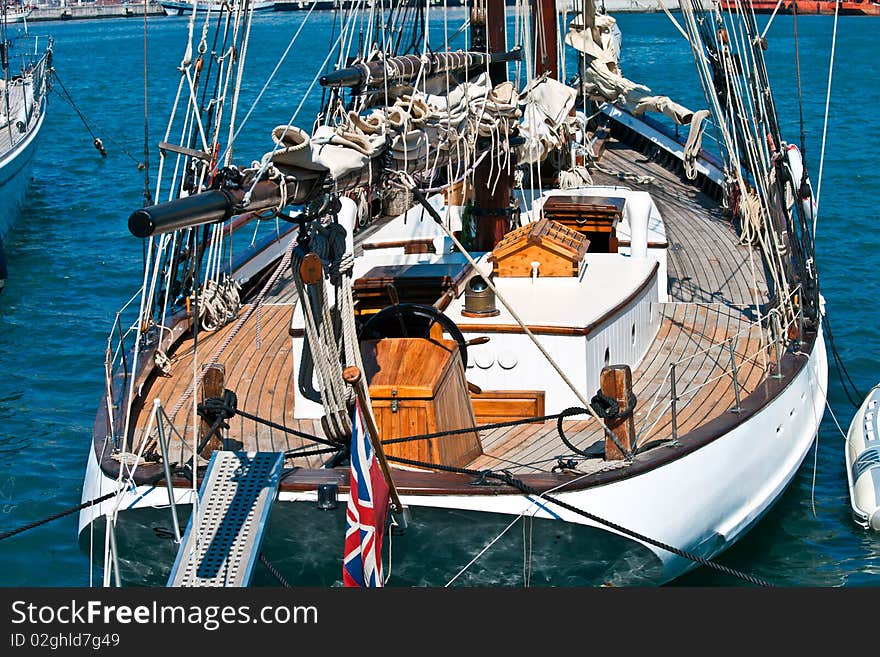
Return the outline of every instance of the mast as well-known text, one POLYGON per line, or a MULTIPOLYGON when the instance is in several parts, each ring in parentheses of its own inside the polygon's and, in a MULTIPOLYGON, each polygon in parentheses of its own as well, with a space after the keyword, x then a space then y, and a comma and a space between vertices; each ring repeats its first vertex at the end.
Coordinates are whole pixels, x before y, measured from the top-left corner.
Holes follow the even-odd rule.
MULTIPOLYGON (((475 251, 491 251, 509 229, 511 212, 512 168, 504 165, 509 160, 503 157, 493 162, 490 153, 475 170, 473 181, 475 192, 473 213, 476 229, 475 251)), ((470 14, 472 50, 487 53, 502 53, 506 51, 506 29, 505 0, 475 0, 470 14)), ((507 63, 495 63, 488 68, 493 86, 507 81, 507 63)))
POLYGON ((533 70, 535 78, 545 74, 554 79, 559 79, 557 42, 558 34, 556 0, 532 0, 532 19, 533 49, 534 55, 533 70))

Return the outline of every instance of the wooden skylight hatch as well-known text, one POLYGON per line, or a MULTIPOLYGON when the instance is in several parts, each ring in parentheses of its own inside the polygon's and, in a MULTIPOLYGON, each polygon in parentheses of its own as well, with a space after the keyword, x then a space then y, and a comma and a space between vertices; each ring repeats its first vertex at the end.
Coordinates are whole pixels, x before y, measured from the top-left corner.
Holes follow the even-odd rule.
POLYGON ((502 277, 572 277, 578 275, 583 258, 589 247, 590 241, 584 235, 551 219, 545 215, 539 220, 508 232, 496 246, 490 259, 493 263, 493 274, 502 277))

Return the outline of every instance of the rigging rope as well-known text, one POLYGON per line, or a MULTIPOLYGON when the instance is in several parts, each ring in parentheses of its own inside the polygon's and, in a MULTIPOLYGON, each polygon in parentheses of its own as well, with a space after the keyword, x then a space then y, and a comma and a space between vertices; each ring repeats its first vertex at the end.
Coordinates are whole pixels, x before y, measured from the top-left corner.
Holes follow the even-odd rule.
POLYGON ((118 492, 112 492, 100 497, 70 508, 37 521, 32 522, 9 531, 3 532, 0 536, 0 541, 48 523, 107 500, 119 494, 118 492))
MULTIPOLYGON (((626 417, 634 411, 636 396, 632 396, 626 408, 622 410, 617 407, 616 400, 606 397, 599 391, 592 399, 591 410, 578 407, 568 408, 558 413, 447 430, 381 440, 383 446, 415 441, 428 440, 467 433, 488 431, 553 420, 557 420, 557 426, 564 418, 593 413, 603 418, 626 417)), ((286 456, 301 456, 326 453, 344 448, 345 442, 332 440, 297 430, 265 418, 238 409, 232 396, 206 398, 198 407, 198 414, 209 422, 216 423, 216 417, 229 418, 236 414, 242 417, 285 433, 328 446, 333 449, 305 453, 299 448, 285 452, 286 456)), ((571 448, 573 452, 583 455, 580 451, 572 447, 564 435, 560 433, 563 442, 571 448)), ((641 453, 641 449, 636 449, 633 455, 641 453)), ((624 451, 618 442, 618 448, 624 451)))
POLYGON ((148 87, 148 13, 147 2, 144 3, 143 24, 143 74, 144 106, 144 161, 143 165, 144 175, 144 189, 143 193, 144 203, 144 207, 152 205, 153 201, 150 191, 150 182, 149 169, 150 165, 149 152, 149 130, 148 87))
MULTIPOLYGON (((806 161, 805 131, 804 125, 803 102, 800 59, 798 29, 797 16, 798 18, 797 3, 793 2, 791 6, 793 14, 793 25, 795 48, 796 70, 798 97, 800 141, 800 146, 802 158, 806 161)), ((803 181, 796 181, 798 185, 802 185, 803 181)), ((804 179, 806 176, 806 167, 804 167, 804 179)))
POLYGON ((268 559, 263 552, 260 552, 258 557, 260 562, 264 565, 272 576, 285 588, 291 588, 290 583, 286 580, 278 569, 268 559))
POLYGON ((840 379, 841 385, 849 401, 855 408, 859 408, 864 396, 858 389, 851 377, 838 351, 831 328, 827 312, 823 317, 823 324, 828 337, 828 342, 832 355, 836 370, 840 379))
MULTIPOLYGON (((822 185, 824 166, 827 131, 830 106, 832 83, 833 72, 836 48, 836 43, 838 23, 838 18, 840 3, 835 1, 835 8, 832 41, 830 57, 825 109, 823 124, 823 133, 821 147, 819 171, 815 199, 818 206, 822 185)), ((816 231, 816 227, 817 217, 814 217, 813 224, 813 235, 816 231)))
POLYGON ((318 3, 313 1, 312 5, 284 51, 272 71, 231 138, 227 147, 231 149, 240 133, 258 104, 295 43, 308 20, 318 3))
POLYGON ((39 520, 28 523, 15 529, 0 533, 0 541, 4 540, 29 530, 46 524, 108 500, 126 491, 125 490, 111 492, 75 506, 51 515, 39 520))
POLYGON ((55 90, 56 94, 70 106, 78 116, 91 137, 96 148, 102 155, 102 157, 106 157, 107 153, 103 148, 102 140, 97 136, 96 131, 100 131, 108 139, 116 145, 119 149, 122 152, 136 164, 139 170, 145 166, 145 165, 137 160, 128 150, 112 137, 106 135, 106 131, 102 129, 96 124, 88 118, 74 100, 72 96, 61 80, 56 71, 53 70, 52 74, 64 93, 55 90))

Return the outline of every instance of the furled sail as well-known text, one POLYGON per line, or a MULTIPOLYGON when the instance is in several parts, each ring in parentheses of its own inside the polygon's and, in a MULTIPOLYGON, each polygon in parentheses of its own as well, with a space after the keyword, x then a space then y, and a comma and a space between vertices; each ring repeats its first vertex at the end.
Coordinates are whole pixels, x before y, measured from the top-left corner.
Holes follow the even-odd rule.
POLYGON ((620 31, 614 18, 606 14, 594 14, 591 19, 580 13, 571 22, 564 41, 584 55, 586 59, 582 83, 584 92, 593 99, 601 102, 624 103, 637 115, 647 111, 661 112, 681 125, 689 125, 694 113, 666 96, 653 95, 647 86, 632 81, 623 76, 618 61, 620 49, 620 31))
POLYGON ((351 111, 338 118, 335 125, 321 125, 310 135, 295 126, 278 126, 273 131, 274 150, 264 156, 264 161, 269 161, 282 173, 295 173, 302 169, 328 172, 333 179, 338 179, 367 168, 374 157, 388 152, 397 170, 412 172, 420 167, 431 166, 440 154, 444 155, 443 162, 461 160, 473 153, 477 138, 507 136, 514 131, 521 114, 518 104, 519 97, 512 83, 504 82, 493 87, 487 74, 483 73, 470 80, 454 85, 448 92, 426 93, 409 86, 398 87, 398 94, 391 104, 367 108, 360 112, 351 111))
POLYGON ((523 120, 520 131, 526 142, 518 148, 519 163, 535 163, 545 159, 549 152, 563 145, 561 130, 575 103, 577 93, 575 89, 546 76, 542 76, 531 81, 523 91, 523 120))
POLYGON ((690 129, 684 152, 686 174, 691 180, 696 177, 695 162, 700 151, 705 119, 710 115, 707 110, 692 111, 666 96, 652 94, 651 88, 632 81, 623 76, 618 63, 621 35, 615 19, 606 14, 597 14, 591 4, 587 3, 587 12, 577 15, 571 22, 564 41, 584 55, 584 63, 582 70, 582 92, 595 101, 624 104, 636 115, 649 111, 662 113, 680 125, 689 125, 690 129))

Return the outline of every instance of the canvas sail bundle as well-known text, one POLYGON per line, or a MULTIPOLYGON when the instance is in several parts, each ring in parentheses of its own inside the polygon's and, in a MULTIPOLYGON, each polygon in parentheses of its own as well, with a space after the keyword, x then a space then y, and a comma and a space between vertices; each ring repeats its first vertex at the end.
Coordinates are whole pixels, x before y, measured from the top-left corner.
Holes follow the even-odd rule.
POLYGON ((518 149, 520 162, 536 163, 545 159, 550 152, 563 144, 562 128, 574 105, 577 94, 576 90, 549 77, 536 78, 527 86, 522 95, 525 100, 523 107, 523 122, 520 129, 521 134, 526 138, 526 143, 518 149))
POLYGON ((622 75, 618 61, 620 49, 620 32, 615 19, 608 15, 595 15, 590 22, 581 13, 571 21, 565 42, 585 55, 588 64, 584 67, 583 92, 595 100, 613 102, 623 101, 637 115, 647 111, 661 112, 681 125, 690 125, 693 112, 665 96, 653 95, 647 86, 632 81, 622 75))
POLYGON ((389 142, 391 157, 404 169, 408 163, 425 160, 432 150, 449 150, 463 141, 469 143, 471 151, 476 138, 510 134, 521 115, 518 105, 519 97, 512 83, 504 82, 492 88, 487 74, 483 73, 471 80, 457 85, 448 93, 423 93, 411 87, 399 87, 400 93, 392 105, 370 108, 362 112, 348 112, 336 126, 320 125, 311 136, 301 129, 293 126, 278 126, 272 131, 276 149, 264 156, 283 173, 299 169, 328 171, 334 179, 366 168, 371 158, 382 153, 389 142))

